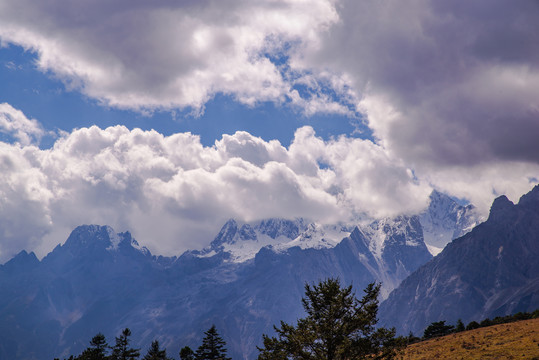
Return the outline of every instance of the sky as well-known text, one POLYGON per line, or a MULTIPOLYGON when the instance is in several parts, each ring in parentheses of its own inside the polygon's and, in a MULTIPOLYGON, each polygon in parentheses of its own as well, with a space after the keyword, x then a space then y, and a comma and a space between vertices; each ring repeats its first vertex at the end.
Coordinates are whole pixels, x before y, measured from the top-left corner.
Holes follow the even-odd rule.
POLYGON ((431 0, 390 1, 350 0, 184 0, 130 1, 0 0, 0 263, 24 249, 43 256, 66 239, 72 229, 81 224, 108 224, 118 231, 129 231, 155 254, 173 255, 207 246, 228 218, 250 222, 269 217, 304 218, 325 223, 361 221, 424 211, 433 188, 474 205, 485 216, 493 199, 505 193, 513 202, 539 182, 539 1, 488 0, 443 2, 431 0))

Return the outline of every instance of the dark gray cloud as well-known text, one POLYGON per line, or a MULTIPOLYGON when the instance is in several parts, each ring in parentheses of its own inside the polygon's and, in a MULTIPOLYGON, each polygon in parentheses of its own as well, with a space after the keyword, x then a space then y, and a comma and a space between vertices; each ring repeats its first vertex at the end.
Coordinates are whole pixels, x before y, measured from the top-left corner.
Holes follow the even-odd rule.
POLYGON ((350 75, 363 103, 361 109, 370 113, 369 122, 375 133, 384 144, 410 162, 419 165, 435 166, 458 165, 469 166, 484 162, 506 160, 539 162, 539 141, 535 140, 539 132, 539 3, 535 1, 420 1, 342 1, 339 13, 341 21, 329 30, 322 45, 303 56, 303 66, 317 68, 327 67, 350 75), (381 108, 392 109, 392 116, 374 116, 380 113, 381 108))

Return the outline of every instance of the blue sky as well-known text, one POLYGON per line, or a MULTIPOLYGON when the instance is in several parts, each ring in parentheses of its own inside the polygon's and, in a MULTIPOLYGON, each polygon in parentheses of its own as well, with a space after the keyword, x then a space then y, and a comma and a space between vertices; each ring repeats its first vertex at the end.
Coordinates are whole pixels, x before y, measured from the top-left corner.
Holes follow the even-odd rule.
POLYGON ((0 0, 0 261, 26 248, 43 256, 80 224, 109 224, 119 231, 129 230, 155 253, 173 254, 207 245, 228 217, 248 222, 269 217, 303 217, 313 221, 353 223, 423 211, 433 188, 473 204, 484 217, 494 197, 505 193, 514 202, 539 179, 539 38, 539 12, 535 1, 454 1, 415 0, 408 2, 342 0, 182 1, 61 1, 0 0))
MULTIPOLYGON (((131 129, 136 127, 145 130, 154 129, 163 134, 168 135, 179 132, 190 132, 201 136, 201 142, 209 147, 224 134, 232 134, 239 130, 247 131, 253 135, 267 140, 278 139, 285 147, 289 145, 297 128, 306 125, 312 126, 318 135, 326 140, 343 134, 365 138, 373 138, 369 128, 362 123, 361 115, 350 116, 337 114, 315 114, 311 116, 304 116, 299 110, 269 102, 262 102, 253 107, 236 102, 232 97, 217 93, 206 105, 203 114, 194 114, 188 109, 158 110, 151 113, 142 113, 131 110, 123 110, 112 107, 102 106, 99 102, 76 91, 70 91, 52 74, 41 71, 35 66, 36 54, 19 46, 11 45, 0 49, 0 60, 3 66, 0 70, 0 77, 3 81, 3 85, 0 89, 1 102, 6 102, 24 111, 27 116, 38 119, 47 130, 59 129, 69 132, 74 128, 86 127, 97 125, 102 128, 122 124, 131 129)), ((54 139, 49 138, 40 143, 41 147, 47 147, 53 144, 54 139)))

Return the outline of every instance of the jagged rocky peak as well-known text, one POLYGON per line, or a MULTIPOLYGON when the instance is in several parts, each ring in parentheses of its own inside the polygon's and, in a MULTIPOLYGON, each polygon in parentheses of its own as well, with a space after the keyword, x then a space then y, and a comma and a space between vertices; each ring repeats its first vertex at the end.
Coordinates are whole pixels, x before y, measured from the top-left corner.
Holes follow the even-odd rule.
POLYGON ((528 193, 523 195, 519 200, 518 204, 521 205, 529 205, 527 204, 536 205, 539 201, 539 184, 535 185, 533 189, 529 192, 528 193))
POLYGON ((349 235, 349 231, 345 231, 344 226, 332 225, 323 225, 312 223, 307 223, 303 218, 291 219, 272 218, 243 224, 233 219, 227 221, 209 247, 196 254, 197 256, 208 257, 227 252, 229 261, 238 263, 253 259, 258 251, 269 245, 275 251, 282 251, 297 246, 303 249, 308 248, 324 248, 333 247, 345 237, 349 235))
POLYGON ((238 243, 238 241, 257 241, 263 235, 275 240, 281 237, 288 239, 295 239, 300 233, 306 229, 305 221, 301 219, 290 220, 286 219, 272 218, 254 222, 242 224, 234 219, 230 219, 225 223, 216 237, 211 244, 211 248, 216 251, 222 248, 226 244, 232 245, 238 243))
POLYGON ((133 238, 129 232, 116 233, 113 228, 109 226, 93 225, 81 225, 73 230, 63 246, 63 248, 73 252, 85 251, 89 249, 100 250, 117 251, 120 249, 129 249, 133 248, 139 251, 145 255, 151 255, 147 248, 139 245, 137 241, 133 238))
POLYGON ((449 196, 434 189, 430 196, 429 206, 419 217, 423 229, 425 242, 433 255, 437 255, 450 241, 465 234, 475 227, 482 220, 475 208, 472 204, 462 205, 449 196))
POLYGON ((310 248, 315 249, 333 248, 343 240, 344 238, 349 237, 353 229, 353 226, 348 226, 344 224, 327 224, 311 223, 306 225, 303 231, 292 241, 280 244, 279 246, 275 247, 275 251, 284 250, 294 247, 299 247, 302 249, 306 249, 310 248))
POLYGON ((67 248, 85 248, 97 244, 101 244, 106 247, 110 245, 109 226, 89 225, 82 225, 75 228, 71 233, 66 241, 64 245, 67 248))
POLYGON ((23 250, 17 254, 17 255, 0 267, 6 270, 13 270, 15 271, 19 269, 25 269, 33 267, 40 263, 36 256, 34 252, 29 252, 23 250))
POLYGON ((223 244, 228 243, 232 243, 233 240, 238 230, 238 223, 233 219, 229 219, 223 226, 218 234, 211 244, 211 249, 215 250, 219 249, 223 244))
POLYGON ((295 239, 301 232, 305 231, 307 226, 304 219, 300 218, 292 220, 286 219, 274 218, 263 220, 255 225, 256 229, 261 233, 269 236, 274 239, 280 236, 283 236, 291 239, 295 239))
POLYGON ((486 222, 476 227, 472 231, 449 244, 440 255, 424 265, 402 282, 399 288, 393 292, 380 308, 381 324, 395 326, 402 333, 422 331, 430 322, 444 320, 454 324, 459 318, 465 322, 490 317, 502 316, 520 311, 532 311, 539 306, 539 227, 539 197, 535 189, 521 198, 525 200, 515 205, 505 196, 498 197, 492 204, 489 217, 486 222))
POLYGON ((369 237, 369 247, 375 256, 381 256, 384 248, 388 245, 394 245, 417 246, 423 243, 423 236, 421 224, 418 216, 399 216, 394 218, 386 218, 374 221, 365 228, 364 231, 369 237))
POLYGON ((495 219, 501 216, 503 217, 505 212, 510 209, 513 208, 514 204, 504 195, 502 195, 495 199, 491 207, 489 216, 489 220, 495 219))
POLYGON ((395 235, 399 234, 404 235, 412 232, 417 233, 421 233, 421 225, 418 216, 408 216, 403 215, 393 218, 386 218, 372 222, 369 226, 372 230, 380 231, 388 235, 395 235))

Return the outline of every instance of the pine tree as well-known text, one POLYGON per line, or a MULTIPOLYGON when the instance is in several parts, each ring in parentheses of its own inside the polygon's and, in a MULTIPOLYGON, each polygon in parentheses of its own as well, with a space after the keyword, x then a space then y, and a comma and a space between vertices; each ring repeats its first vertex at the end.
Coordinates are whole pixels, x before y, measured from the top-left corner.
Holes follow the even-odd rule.
POLYGON ((476 329, 480 327, 480 324, 475 321, 472 321, 466 326, 466 330, 471 330, 476 329))
POLYGON ((465 326, 462 321, 461 319, 458 319, 457 323, 455 327, 455 332, 460 332, 465 331, 465 326))
POLYGON ((377 322, 378 300, 380 285, 370 284, 366 287, 364 297, 359 301, 352 292, 352 286, 341 288, 339 279, 329 279, 312 286, 306 284, 305 289, 306 297, 301 300, 308 317, 299 319, 295 327, 282 321, 280 327, 275 327, 278 337, 263 336, 264 347, 259 349, 259 360, 309 359, 316 360, 334 360, 357 359, 368 357, 379 359, 389 359, 394 357, 396 349, 404 345, 402 340, 395 339, 395 329, 374 328, 377 322))
POLYGON ((424 331, 423 339, 428 339, 447 335, 453 332, 454 328, 454 326, 450 325, 445 325, 445 321, 440 321, 438 322, 434 322, 429 325, 424 331))
POLYGON ((195 360, 195 354, 193 350, 188 346, 186 346, 181 349, 179 354, 181 360, 195 360))
POLYGON ((112 348, 112 352, 111 359, 114 360, 126 360, 137 359, 140 355, 139 349, 129 348, 129 336, 131 336, 131 331, 127 328, 122 331, 121 337, 116 337, 116 345, 112 348))
POLYGON ((195 356, 195 360, 232 360, 225 355, 227 351, 225 347, 226 343, 219 335, 214 324, 210 329, 204 333, 206 335, 203 339, 202 344, 197 350, 195 356))
POLYGON ((161 350, 160 347, 158 340, 154 340, 156 341, 153 341, 147 353, 144 357, 143 360, 170 360, 170 358, 168 358, 166 353, 166 349, 161 350))
POLYGON ((79 360, 103 360, 107 358, 107 351, 109 347, 106 341, 105 337, 102 333, 98 333, 98 334, 94 336, 90 342, 90 347, 83 351, 84 352, 75 359, 79 360))

